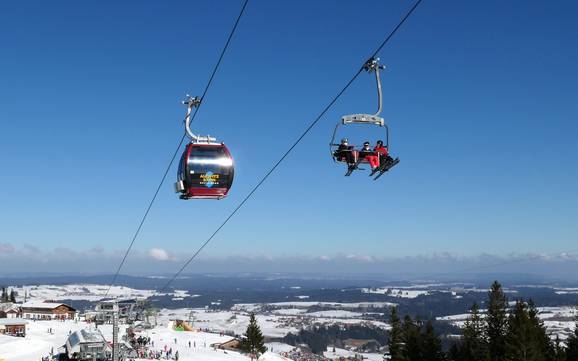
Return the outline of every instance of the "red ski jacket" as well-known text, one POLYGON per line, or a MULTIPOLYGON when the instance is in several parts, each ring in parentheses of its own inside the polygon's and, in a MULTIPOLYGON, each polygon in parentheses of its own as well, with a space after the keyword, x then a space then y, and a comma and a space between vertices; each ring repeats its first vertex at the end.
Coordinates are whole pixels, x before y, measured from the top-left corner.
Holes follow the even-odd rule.
POLYGON ((378 154, 386 156, 388 155, 388 148, 382 146, 380 147, 376 146, 374 149, 374 151, 378 154))

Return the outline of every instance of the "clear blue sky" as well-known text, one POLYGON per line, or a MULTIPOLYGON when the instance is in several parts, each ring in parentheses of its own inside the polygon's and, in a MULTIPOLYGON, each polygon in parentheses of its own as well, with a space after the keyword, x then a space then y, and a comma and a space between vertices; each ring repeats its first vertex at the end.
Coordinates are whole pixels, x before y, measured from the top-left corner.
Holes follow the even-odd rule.
MULTIPOLYGON (((334 125, 342 114, 374 111, 375 99, 374 79, 364 73, 279 169, 206 250, 205 256, 263 255, 270 256, 373 255, 399 257, 448 252, 459 255, 502 254, 513 252, 556 252, 578 248, 578 180, 578 46, 577 3, 573 1, 425 1, 380 55, 388 68, 384 75, 384 115, 391 128, 392 151, 402 163, 376 183, 363 174, 345 179, 343 167, 332 164, 327 147, 334 125)), ((179 103, 186 92, 200 95, 242 1, 117 1, 7 2, 0 5, 0 166, 0 243, 18 248, 85 250, 100 246, 106 253, 124 251, 181 135, 184 109, 179 103)), ((230 48, 194 124, 200 133, 208 133, 227 143, 236 159, 236 179, 228 199, 220 201, 180 201, 171 189, 176 173, 172 169, 135 247, 138 252, 158 247, 184 257, 202 243, 358 68, 411 5, 411 1, 273 1, 251 0, 230 48)))

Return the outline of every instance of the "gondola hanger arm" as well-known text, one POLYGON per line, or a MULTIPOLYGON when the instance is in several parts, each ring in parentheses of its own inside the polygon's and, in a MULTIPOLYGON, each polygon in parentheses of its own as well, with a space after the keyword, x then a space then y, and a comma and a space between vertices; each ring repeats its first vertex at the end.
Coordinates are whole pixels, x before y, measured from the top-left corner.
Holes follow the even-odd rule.
POLYGON ((193 133, 190 127, 191 119, 191 113, 193 108, 199 106, 202 100, 201 98, 197 96, 193 97, 187 94, 185 99, 182 103, 187 106, 187 109, 185 119, 185 130, 188 137, 195 143, 202 142, 210 143, 211 142, 216 141, 216 138, 208 136, 200 136, 193 133))

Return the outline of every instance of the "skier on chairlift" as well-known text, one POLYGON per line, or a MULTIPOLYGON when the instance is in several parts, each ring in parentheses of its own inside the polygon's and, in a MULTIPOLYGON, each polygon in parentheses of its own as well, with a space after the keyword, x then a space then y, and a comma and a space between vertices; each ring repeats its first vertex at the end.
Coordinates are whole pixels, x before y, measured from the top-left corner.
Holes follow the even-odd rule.
POLYGON ((381 167, 393 161, 392 157, 389 154, 388 148, 385 146, 382 140, 377 140, 376 145, 373 150, 378 155, 379 159, 379 163, 381 167))
POLYGON ((378 168, 379 166, 379 158, 374 151, 370 148, 370 144, 368 141, 364 142, 363 147, 359 152, 359 159, 363 159, 367 160, 370 165, 371 169, 374 170, 378 168))
POLYGON ((353 146, 348 144, 348 140, 347 138, 343 138, 334 154, 336 158, 345 160, 347 164, 351 167, 355 164, 355 158, 353 152, 353 146))

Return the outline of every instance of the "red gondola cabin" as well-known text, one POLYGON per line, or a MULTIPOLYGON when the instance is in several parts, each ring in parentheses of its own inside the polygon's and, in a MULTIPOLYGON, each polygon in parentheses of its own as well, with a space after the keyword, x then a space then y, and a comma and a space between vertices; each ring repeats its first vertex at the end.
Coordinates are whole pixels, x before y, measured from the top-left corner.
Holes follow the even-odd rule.
POLYGON ((226 146, 222 143, 189 143, 186 147, 180 160, 178 172, 178 178, 175 188, 177 192, 181 193, 180 199, 221 199, 227 196, 228 192, 232 185, 234 176, 234 165, 232 156, 226 146))

